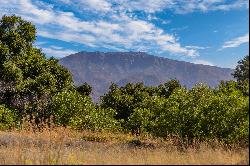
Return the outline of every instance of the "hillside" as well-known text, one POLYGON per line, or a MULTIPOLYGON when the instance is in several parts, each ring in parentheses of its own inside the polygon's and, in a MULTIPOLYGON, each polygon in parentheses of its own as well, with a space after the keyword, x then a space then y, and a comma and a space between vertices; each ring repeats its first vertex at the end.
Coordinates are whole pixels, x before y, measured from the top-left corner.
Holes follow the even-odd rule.
POLYGON ((79 52, 60 59, 59 63, 70 70, 73 76, 74 81, 76 85, 86 82, 90 84, 93 88, 93 97, 96 102, 98 97, 106 92, 111 82, 116 83, 121 86, 129 82, 144 82, 145 85, 151 86, 166 82, 167 80, 177 78, 181 84, 186 86, 189 88, 199 82, 207 83, 209 86, 214 87, 222 80, 228 80, 233 79, 231 75, 233 70, 228 68, 223 68, 212 66, 197 64, 181 61, 172 60, 167 58, 153 56, 143 52, 109 52, 105 53, 101 52, 79 52))

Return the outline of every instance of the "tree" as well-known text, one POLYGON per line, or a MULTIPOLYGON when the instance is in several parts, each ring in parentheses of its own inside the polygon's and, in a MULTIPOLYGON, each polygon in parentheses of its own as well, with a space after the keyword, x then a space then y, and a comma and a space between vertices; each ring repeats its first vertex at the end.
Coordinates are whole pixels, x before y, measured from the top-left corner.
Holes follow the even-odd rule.
POLYGON ((6 16, 4 15, 1 20, 0 23, 0 73, 1 71, 1 66, 3 62, 10 59, 24 54, 31 48, 32 48, 32 45, 35 40, 36 36, 35 37, 36 29, 34 25, 33 25, 29 22, 22 19, 21 18, 14 15, 12 16, 6 16))
POLYGON ((12 16, 3 16, 0 22, 0 95, 0 104, 5 104, 9 108, 19 110, 20 115, 24 116, 28 114, 34 116, 38 119, 46 118, 51 114, 48 108, 51 102, 52 96, 61 91, 72 88, 72 78, 70 72, 59 64, 55 58, 51 58, 47 59, 43 53, 32 45, 36 38, 36 31, 35 26, 19 17, 14 15, 12 16))
POLYGON ((237 78, 238 86, 236 87, 242 91, 244 95, 249 96, 249 55, 245 56, 243 60, 238 61, 238 65, 237 65, 235 70, 233 74, 231 75, 233 75, 236 80, 237 78))
POLYGON ((179 80, 173 79, 167 82, 162 85, 159 86, 159 88, 158 86, 160 95, 168 98, 173 92, 175 89, 180 88, 181 88, 181 84, 180 84, 179 80))
POLYGON ((81 94, 75 90, 70 90, 66 91, 60 92, 53 96, 51 108, 53 112, 55 118, 55 122, 57 125, 70 126, 76 129, 81 129, 100 130, 104 129, 105 130, 109 130, 118 129, 119 127, 119 123, 114 119, 115 113, 115 111, 111 109, 105 109, 105 110, 99 107, 96 107, 89 96, 86 96, 81 94))
POLYGON ((10 60, 22 55, 29 50, 32 46, 32 44, 35 40, 35 27, 30 23, 21 19, 22 18, 14 16, 10 16, 12 17, 7 16, 3 16, 0 22, 0 90, 1 88, 0 95, 0 103, 7 103, 8 106, 11 102, 11 97, 17 93, 13 87, 16 82, 21 80, 22 76, 21 72, 16 65, 13 64, 10 60))
POLYGON ((80 94, 88 96, 90 95, 92 91, 92 87, 88 84, 85 82, 85 83, 76 88, 76 89, 80 94))
POLYGON ((238 60, 238 65, 237 65, 235 70, 233 74, 231 75, 233 75, 235 79, 237 79, 238 82, 247 80, 248 82, 249 80, 249 55, 248 55, 243 58, 245 59, 243 59, 239 61, 238 60))
POLYGON ((133 111, 136 107, 140 107, 142 103, 142 101, 149 97, 149 95, 147 91, 146 92, 146 87, 141 83, 129 83, 124 86, 119 88, 116 84, 112 84, 110 85, 108 93, 101 97, 101 106, 104 108, 111 108, 117 111, 116 119, 123 119, 126 121, 133 112, 133 111))

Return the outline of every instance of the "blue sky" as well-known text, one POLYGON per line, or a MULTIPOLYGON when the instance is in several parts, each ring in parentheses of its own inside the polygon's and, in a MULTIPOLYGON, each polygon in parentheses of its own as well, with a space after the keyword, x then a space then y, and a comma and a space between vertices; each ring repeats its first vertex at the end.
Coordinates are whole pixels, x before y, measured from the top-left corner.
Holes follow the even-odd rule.
POLYGON ((221 67, 235 68, 237 61, 243 58, 249 51, 249 0, 0 0, 0 16, 15 14, 20 16, 36 25, 37 29, 37 40, 35 45, 43 50, 48 57, 53 56, 59 58, 81 51, 142 51, 147 53, 172 59, 181 60, 195 63, 213 65, 221 67))

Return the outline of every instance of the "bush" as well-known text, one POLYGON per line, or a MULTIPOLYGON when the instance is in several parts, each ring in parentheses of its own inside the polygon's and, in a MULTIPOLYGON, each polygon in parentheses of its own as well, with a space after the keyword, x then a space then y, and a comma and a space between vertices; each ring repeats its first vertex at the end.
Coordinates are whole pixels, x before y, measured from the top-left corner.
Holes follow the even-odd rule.
POLYGON ((51 107, 52 115, 53 115, 55 119, 55 123, 58 125, 62 125, 65 126, 69 125, 69 123, 72 117, 77 113, 81 111, 83 111, 90 106, 91 103, 85 98, 76 91, 72 90, 74 91, 64 91, 59 93, 54 96, 53 95, 51 107))
POLYGON ((121 130, 120 123, 114 118, 115 114, 115 112, 113 109, 109 108, 110 109, 105 109, 98 107, 97 108, 93 107, 91 109, 89 108, 82 112, 77 113, 74 117, 71 118, 70 123, 69 125, 76 129, 88 129, 98 131, 104 130, 115 131, 121 130))
POLYGON ((108 93, 101 97, 101 107, 104 108, 111 108, 115 110, 117 112, 116 117, 117 120, 123 119, 127 121, 129 117, 133 112, 133 111, 136 107, 140 107, 142 101, 149 96, 149 95, 144 86, 143 83, 137 83, 135 84, 129 83, 124 86, 119 88, 116 84, 112 84, 109 89, 110 89, 108 93))
POLYGON ((184 130, 186 127, 187 123, 189 123, 188 119, 192 114, 190 116, 185 107, 188 102, 187 99, 188 91, 184 88, 179 88, 181 89, 176 89, 169 97, 168 99, 164 100, 164 104, 162 104, 163 106, 160 111, 159 109, 157 112, 157 117, 155 123, 155 127, 153 131, 152 130, 153 135, 162 137, 166 137, 170 135, 184 135, 184 130))
POLYGON ((54 96, 52 102, 52 109, 55 119, 56 124, 59 125, 67 126, 68 125, 72 127, 77 129, 104 130, 110 130, 114 129, 119 128, 119 126, 118 122, 114 119, 115 113, 115 111, 111 109, 103 109, 99 107, 96 108, 90 97, 82 95, 76 91, 72 90, 74 91, 67 91, 61 92, 54 96))
POLYGON ((15 127, 16 117, 15 113, 9 109, 4 106, 5 105, 0 105, 0 130, 4 130, 11 129, 13 127, 15 127))
POLYGON ((216 138, 222 141, 229 143, 234 143, 239 142, 241 138, 247 142, 248 138, 248 129, 247 127, 249 115, 248 98, 244 97, 242 93, 238 89, 231 90, 226 93, 221 91, 218 93, 214 93, 208 86, 198 85, 194 87, 189 91, 186 91, 182 89, 176 91, 171 95, 167 101, 166 110, 161 112, 159 117, 156 121, 156 127, 153 131, 154 134, 158 136, 177 135, 181 138, 187 137, 191 142, 194 137, 201 140, 216 138))
POLYGON ((237 143, 241 142, 248 143, 248 132, 249 106, 248 97, 245 97, 241 91, 237 89, 237 87, 230 83, 225 86, 221 86, 215 90, 208 87, 207 85, 199 84, 195 86, 190 90, 183 88, 176 88, 169 97, 152 96, 143 100, 139 107, 135 108, 126 123, 125 127, 134 133, 139 134, 144 133, 148 133, 158 137, 177 136, 182 139, 187 138, 191 143, 194 138, 199 140, 218 139, 227 143, 237 143))
POLYGON ((152 121, 154 117, 152 112, 148 109, 136 108, 133 112, 133 113, 129 118, 126 125, 128 129, 132 131, 133 134, 137 134, 137 135, 141 133, 146 133, 151 132, 154 124, 154 121, 152 121))

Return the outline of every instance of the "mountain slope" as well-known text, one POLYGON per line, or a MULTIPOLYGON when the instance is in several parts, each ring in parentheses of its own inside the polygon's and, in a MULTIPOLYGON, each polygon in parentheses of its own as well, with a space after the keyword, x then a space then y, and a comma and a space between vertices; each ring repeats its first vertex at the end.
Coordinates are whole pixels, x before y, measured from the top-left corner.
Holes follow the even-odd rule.
POLYGON ((101 52, 79 52, 60 59, 59 63, 70 70, 73 76, 74 81, 77 86, 85 82, 89 83, 93 88, 93 94, 94 100, 97 100, 98 96, 103 95, 107 91, 110 84, 112 82, 116 83, 121 86, 129 82, 144 82, 144 84, 149 86, 154 85, 158 85, 174 78, 178 79, 182 85, 185 85, 190 88, 195 84, 202 81, 212 87, 216 86, 220 80, 228 80, 233 79, 231 74, 234 70, 227 68, 221 68, 213 66, 194 64, 182 61, 178 61, 160 57, 153 56, 142 52, 109 52, 105 53, 101 52))

